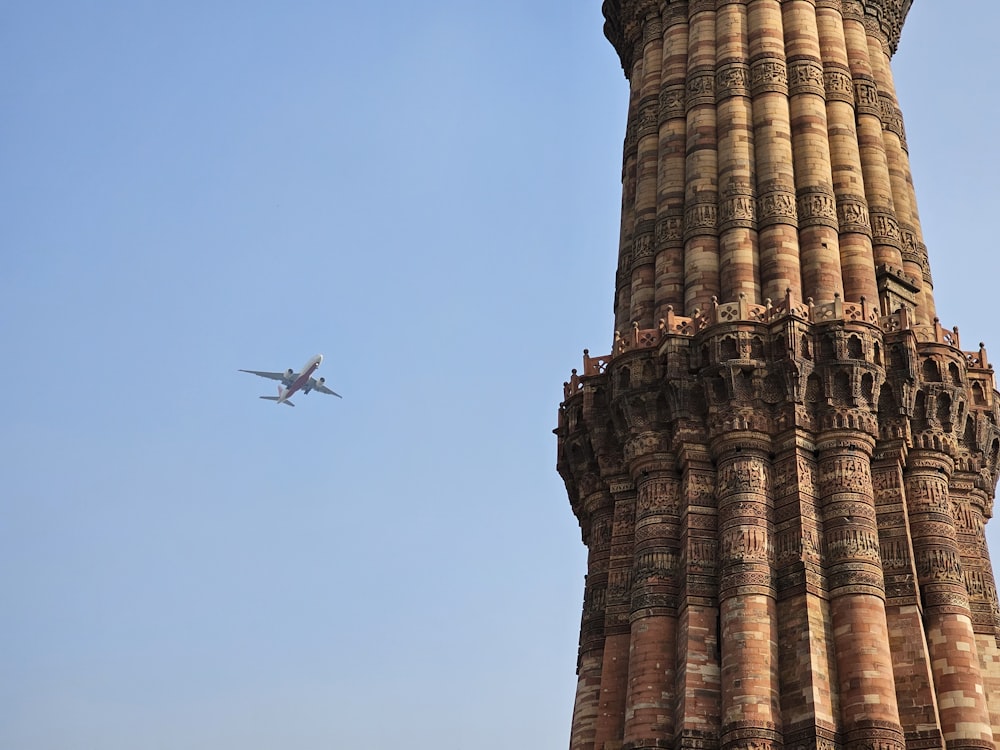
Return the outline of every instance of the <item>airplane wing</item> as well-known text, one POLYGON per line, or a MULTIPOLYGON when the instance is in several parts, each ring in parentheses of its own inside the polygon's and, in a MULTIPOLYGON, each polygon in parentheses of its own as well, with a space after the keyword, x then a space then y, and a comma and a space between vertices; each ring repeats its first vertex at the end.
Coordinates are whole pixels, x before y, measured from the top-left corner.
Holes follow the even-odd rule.
POLYGON ((274 380, 283 381, 286 379, 286 374, 282 372, 269 372, 245 370, 241 369, 239 371, 274 380))
POLYGON ((310 390, 314 390, 318 392, 342 398, 340 394, 336 393, 314 378, 310 378, 310 382, 309 384, 310 390))

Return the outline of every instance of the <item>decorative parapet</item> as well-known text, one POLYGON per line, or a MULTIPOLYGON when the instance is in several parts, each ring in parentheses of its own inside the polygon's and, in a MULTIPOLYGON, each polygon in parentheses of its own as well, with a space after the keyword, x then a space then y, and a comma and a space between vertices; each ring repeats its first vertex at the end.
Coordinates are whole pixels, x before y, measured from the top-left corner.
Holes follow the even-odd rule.
POLYGON ((888 333, 911 330, 918 342, 941 344, 961 352, 969 369, 991 370, 984 345, 980 343, 977 352, 961 351, 958 327, 946 329, 936 317, 932 325, 916 325, 905 307, 890 315, 882 315, 863 298, 857 303, 845 302, 837 294, 831 303, 817 304, 810 298, 803 302, 794 301, 791 291, 787 289, 785 299, 776 305, 769 299, 762 305, 748 303, 744 294, 734 303, 719 303, 715 297, 706 311, 696 309, 691 317, 675 315, 671 306, 656 328, 642 329, 636 322, 625 336, 616 331, 612 353, 596 357, 584 349, 582 373, 573 368, 569 382, 564 383, 564 397, 568 399, 582 388, 584 379, 603 374, 614 359, 631 351, 655 349, 669 336, 691 337, 715 325, 745 322, 770 324, 786 318, 792 318, 815 324, 843 321, 865 323, 888 333))

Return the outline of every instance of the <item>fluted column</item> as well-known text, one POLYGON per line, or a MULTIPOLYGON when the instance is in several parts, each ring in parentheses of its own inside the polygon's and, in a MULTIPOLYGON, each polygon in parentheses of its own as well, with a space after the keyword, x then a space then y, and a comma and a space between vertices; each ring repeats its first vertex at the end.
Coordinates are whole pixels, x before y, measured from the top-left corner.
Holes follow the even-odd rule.
POLYGON ((684 252, 685 302, 686 314, 692 314, 696 307, 705 310, 720 293, 719 266, 719 244, 717 218, 718 196, 717 182, 718 168, 717 117, 715 102, 716 13, 714 0, 691 0, 689 7, 688 72, 687 81, 687 135, 685 187, 684 252))
POLYGON ((827 116, 827 124, 833 186, 837 203, 842 280, 845 299, 860 300, 863 296, 873 305, 878 298, 867 201, 855 117, 854 87, 848 58, 840 0, 817 0, 817 27, 823 63, 827 116))
POLYGON ((635 226, 635 200, 637 188, 638 117, 641 88, 642 55, 636 57, 629 75, 630 91, 626 130, 623 153, 622 180, 622 199, 618 265, 616 276, 615 311, 615 331, 626 331, 631 323, 631 304, 634 230, 635 226))
POLYGON ((656 253, 655 266, 655 321, 665 318, 670 307, 680 313, 684 311, 684 213, 686 145, 686 89, 688 34, 687 8, 675 3, 667 6, 663 20, 663 59, 661 65, 662 86, 659 96, 659 172, 655 242, 656 253))
POLYGON ((774 561, 778 595, 777 604, 783 728, 786 747, 817 747, 835 737, 838 719, 838 695, 830 686, 837 684, 833 650, 833 638, 821 559, 822 526, 816 482, 817 471, 812 438, 802 430, 789 431, 778 443, 774 463, 775 542, 774 561))
MULTIPOLYGON (((878 97, 878 89, 870 58, 868 38, 864 21, 864 8, 860 0, 844 0, 844 30, 849 63, 855 92, 857 131, 870 222, 872 230, 873 255, 876 266, 887 265, 895 269, 901 268, 900 234, 893 199, 892 185, 882 133, 881 107, 878 97)), ((883 310, 888 314, 895 310, 883 310)))
MULTIPOLYGON (((985 537, 986 514, 992 510, 991 497, 983 485, 982 477, 972 472, 955 471, 949 490, 957 525, 959 549, 966 587, 969 597, 973 631, 975 635, 977 655, 986 696, 1000 695, 1000 612, 997 601, 995 580, 985 537)), ((1000 735, 1000 701, 994 701, 994 706, 987 700, 995 745, 1000 735)))
POLYGON ((584 511, 589 521, 587 538, 588 564, 584 595, 577 671, 578 681, 573 713, 570 748, 574 750, 593 750, 597 724, 604 650, 604 624, 613 517, 613 501, 610 494, 604 487, 584 499, 584 511))
POLYGON ((688 444, 681 453, 683 508, 681 518, 681 530, 684 555, 684 578, 678 618, 678 633, 675 648, 677 663, 676 747, 686 750, 715 750, 719 745, 721 696, 719 611, 717 606, 718 514, 715 492, 715 472, 708 450, 702 445, 688 444))
POLYGON ((654 294, 655 272, 654 237, 656 224, 659 129, 659 95, 661 83, 662 43, 661 23, 657 13, 649 13, 642 27, 642 61, 636 132, 636 189, 634 213, 633 250, 631 273, 631 303, 630 322, 636 322, 643 328, 653 327, 654 321, 654 294))
POLYGON ((844 292, 841 271, 836 201, 832 183, 831 162, 826 109, 824 76, 816 14, 815 0, 785 0, 781 7, 788 72, 792 142, 793 149, 803 293, 819 302, 827 302, 844 292))
POLYGON ((834 637, 839 685, 841 728, 847 750, 875 747, 905 749, 905 742, 897 704, 884 601, 885 594, 870 466, 874 440, 867 433, 851 430, 831 430, 821 433, 817 441, 819 457, 819 480, 822 505, 831 618, 834 637))
POLYGON ((917 210, 908 154, 905 145, 902 115, 897 101, 886 40, 869 34, 869 50, 873 73, 876 82, 883 125, 883 138, 891 183, 894 207, 899 226, 902 268, 914 281, 918 288, 916 318, 918 322, 927 325, 932 323, 936 314, 930 282, 930 273, 917 210))
POLYGON ((988 495, 979 485, 977 473, 956 470, 952 476, 949 491, 956 527, 958 547, 961 555, 961 564, 969 599, 973 630, 978 634, 990 635, 996 638, 1000 635, 1000 623, 997 618, 996 588, 985 538, 986 511, 991 505, 988 495))
POLYGON ((781 727, 775 590, 772 565, 773 503, 770 490, 769 439, 764 433, 734 432, 715 438, 712 445, 717 465, 717 492, 719 509, 720 569, 719 602, 721 630, 722 719, 721 738, 723 750, 749 744, 765 750, 782 745, 781 727))
POLYGON ((747 299, 756 302, 761 301, 759 275, 757 264, 757 240, 753 175, 754 155, 748 55, 747 0, 731 0, 718 3, 716 26, 717 64, 716 81, 716 97, 718 114, 720 269, 721 297, 722 301, 734 301, 745 293, 747 299))
POLYGON ((637 492, 635 527, 636 539, 634 555, 628 689, 626 704, 623 749, 671 745, 674 732, 675 671, 676 652, 663 645, 675 643, 677 635, 677 582, 679 559, 679 524, 680 482, 673 468, 674 458, 670 454, 656 453, 643 456, 631 465, 637 492))
POLYGON ((943 737, 938 719, 934 685, 923 622, 908 527, 903 475, 905 448, 901 440, 883 442, 877 447, 872 459, 872 478, 879 536, 880 554, 886 590, 885 607, 896 694, 902 698, 899 702, 899 716, 908 747, 943 747, 943 737))
POLYGON ((751 92, 753 97, 753 127, 756 161, 761 293, 765 298, 780 299, 789 288, 796 298, 802 299, 802 290, 796 206, 796 197, 788 93, 788 79, 784 45, 781 3, 777 0, 750 0, 748 7, 751 92))
POLYGON ((603 750, 605 743, 620 743, 623 735, 628 670, 630 634, 629 629, 631 571, 633 566, 634 546, 635 487, 627 476, 613 478, 609 483, 614 499, 614 506, 604 624, 605 636, 601 674, 600 697, 595 732, 595 749, 603 750))
POLYGON ((949 480, 954 468, 952 458, 941 452, 919 449, 910 452, 906 468, 906 486, 912 542, 923 602, 924 616, 942 728, 949 750, 960 748, 993 748, 993 737, 972 625, 968 599, 961 567, 956 528, 949 497, 949 480))

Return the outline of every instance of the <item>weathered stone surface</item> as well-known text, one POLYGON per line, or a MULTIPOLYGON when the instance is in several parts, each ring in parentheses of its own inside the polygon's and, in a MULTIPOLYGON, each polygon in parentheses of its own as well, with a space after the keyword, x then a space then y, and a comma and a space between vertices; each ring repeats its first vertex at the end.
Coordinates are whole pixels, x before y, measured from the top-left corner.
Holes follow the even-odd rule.
POLYGON ((605 0, 606 33, 618 51, 632 87, 623 164, 623 211, 612 352, 585 360, 566 385, 558 426, 558 465, 589 551, 571 748, 821 749, 994 748, 1000 737, 1000 608, 984 535, 1000 470, 1000 399, 984 347, 963 351, 957 332, 938 322, 889 62, 911 0, 605 0))

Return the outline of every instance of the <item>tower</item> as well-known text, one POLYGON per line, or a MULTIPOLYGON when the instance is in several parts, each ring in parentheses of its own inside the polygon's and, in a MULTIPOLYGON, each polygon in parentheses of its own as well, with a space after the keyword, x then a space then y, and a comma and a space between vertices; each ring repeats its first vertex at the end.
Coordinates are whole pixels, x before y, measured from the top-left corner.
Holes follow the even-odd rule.
POLYGON ((557 424, 558 462, 588 553, 570 750, 665 748, 710 750, 1000 748, 1000 611, 983 529, 992 509, 1000 459, 1000 399, 983 345, 963 350, 957 329, 944 328, 937 318, 890 61, 912 0, 604 0, 605 32, 618 53, 630 87, 623 165, 622 220, 614 299, 615 335, 610 354, 585 358, 566 386, 557 424))

